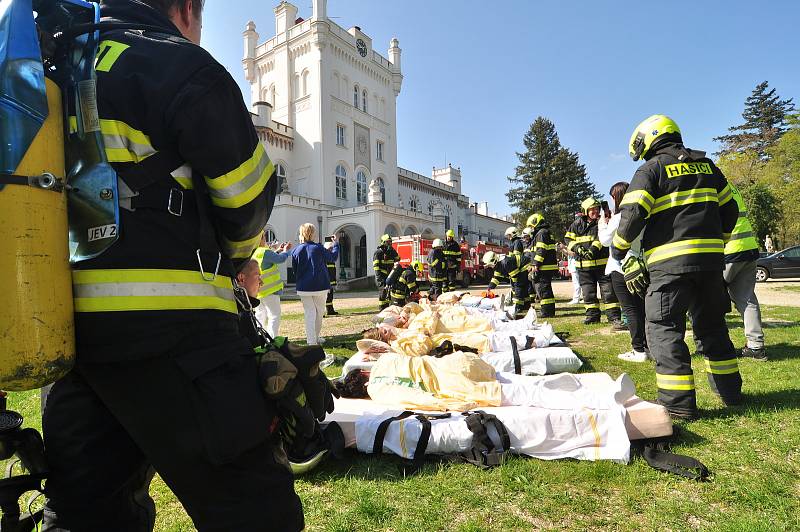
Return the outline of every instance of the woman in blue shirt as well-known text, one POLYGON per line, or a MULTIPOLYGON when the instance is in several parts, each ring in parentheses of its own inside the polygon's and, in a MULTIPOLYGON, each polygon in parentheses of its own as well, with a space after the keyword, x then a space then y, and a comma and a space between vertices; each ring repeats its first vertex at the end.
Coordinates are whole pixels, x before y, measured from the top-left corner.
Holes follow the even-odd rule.
POLYGON ((331 250, 325 249, 323 245, 315 241, 316 229, 312 223, 305 223, 299 227, 299 239, 301 244, 292 250, 292 265, 296 278, 296 289, 304 308, 306 334, 308 345, 316 345, 324 343, 324 338, 319 337, 325 312, 325 304, 330 285, 327 263, 337 261, 339 249, 335 236, 330 237, 334 245, 331 250))

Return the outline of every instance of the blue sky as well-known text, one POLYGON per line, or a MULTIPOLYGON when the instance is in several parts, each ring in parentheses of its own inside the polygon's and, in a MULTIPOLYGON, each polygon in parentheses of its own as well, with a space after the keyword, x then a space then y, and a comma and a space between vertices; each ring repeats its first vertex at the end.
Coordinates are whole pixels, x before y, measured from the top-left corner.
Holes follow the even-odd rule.
MULTIPOLYGON (((473 201, 488 200, 492 211, 511 213, 504 194, 522 148, 522 137, 537 116, 545 116, 555 122, 562 144, 579 153, 591 179, 604 194, 616 180, 629 180, 637 165, 627 157, 627 143, 634 125, 652 113, 668 114, 680 124, 687 146, 712 152, 717 148, 711 139, 741 121, 744 100, 758 83, 767 79, 783 98, 794 97, 800 104, 800 1, 678 1, 662 2, 596 1, 376 0, 328 0, 328 16, 345 29, 358 24, 372 39, 374 48, 385 56, 391 37, 398 37, 401 46, 404 81, 397 112, 398 165, 428 175, 432 166, 450 162, 462 169, 464 191, 473 201)), ((251 19, 256 23, 261 42, 274 35, 274 0, 206 0, 203 43, 239 82, 249 105, 249 90, 241 68, 243 26, 251 19)), ((307 18, 311 15, 311 0, 295 0, 300 16, 307 18)))

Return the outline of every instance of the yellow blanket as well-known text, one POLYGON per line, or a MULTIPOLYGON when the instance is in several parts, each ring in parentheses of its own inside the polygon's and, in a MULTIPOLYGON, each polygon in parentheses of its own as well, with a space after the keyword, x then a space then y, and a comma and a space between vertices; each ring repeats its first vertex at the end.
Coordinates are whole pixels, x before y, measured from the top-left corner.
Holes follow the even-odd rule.
POLYGON ((372 368, 367 392, 373 400, 412 409, 443 411, 448 410, 463 411, 482 406, 499 406, 501 402, 500 384, 496 381, 494 369, 475 354, 458 352, 441 358, 436 358, 427 356, 411 357, 390 353, 383 354, 372 368))

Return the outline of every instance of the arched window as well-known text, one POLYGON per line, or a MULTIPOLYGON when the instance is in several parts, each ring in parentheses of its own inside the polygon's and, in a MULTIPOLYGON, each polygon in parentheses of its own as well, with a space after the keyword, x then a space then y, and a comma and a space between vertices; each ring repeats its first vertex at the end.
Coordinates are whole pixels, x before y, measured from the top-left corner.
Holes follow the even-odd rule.
POLYGON ((265 234, 266 240, 268 244, 277 240, 277 237, 275 233, 271 228, 267 227, 266 229, 265 227, 265 234))
POLYGON ((347 178, 347 174, 346 170, 344 166, 340 164, 341 165, 337 165, 335 173, 336 191, 336 199, 347 199, 347 189, 346 184, 347 178))
POLYGON ((450 205, 445 205, 444 209, 445 211, 445 229, 448 230, 452 227, 450 225, 451 209, 450 205))
POLYGON ((386 204, 386 190, 384 181, 382 177, 378 177, 377 180, 378 185, 380 189, 382 197, 382 203, 386 204))
POLYGON ((351 268, 351 241, 348 233, 344 231, 340 231, 338 238, 339 242, 339 264, 340 268, 351 268))
POLYGON ((367 202, 367 198, 368 182, 367 176, 364 170, 358 170, 356 180, 356 184, 357 202, 362 204, 367 202))
POLYGON ((299 98, 300 94, 300 78, 299 74, 295 74, 294 79, 294 81, 292 89, 293 98, 295 99, 299 98))
POLYGON ((341 83, 339 74, 335 71, 332 75, 333 94, 336 98, 340 97, 340 85, 341 83))
POLYGON ((308 70, 304 70, 302 74, 302 92, 303 96, 309 95, 308 94, 308 86, 309 72, 308 70))
POLYGON ((413 194, 412 194, 409 199, 409 210, 414 211, 412 212, 417 212, 418 208, 418 199, 417 195, 413 194))
POLYGON ((276 174, 278 181, 278 193, 281 193, 284 189, 285 186, 288 191, 288 185, 287 187, 286 179, 287 175, 286 168, 282 163, 278 163, 275 168, 276 174))
POLYGON ((354 85, 353 98, 353 106, 358 109, 359 107, 359 89, 358 85, 354 85))
POLYGON ((367 104, 368 98, 367 91, 365 88, 362 92, 362 111, 366 113, 367 111, 367 104))
POLYGON ((428 204, 428 213, 429 215, 433 215, 434 206, 435 204, 434 200, 430 200, 428 204))

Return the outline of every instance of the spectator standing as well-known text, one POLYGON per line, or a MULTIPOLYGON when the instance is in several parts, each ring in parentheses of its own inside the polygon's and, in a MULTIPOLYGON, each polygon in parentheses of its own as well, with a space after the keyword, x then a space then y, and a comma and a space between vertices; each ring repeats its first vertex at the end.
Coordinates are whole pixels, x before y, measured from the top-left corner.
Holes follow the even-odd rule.
POLYGON ((764 243, 766 252, 771 254, 774 253, 774 246, 773 241, 769 234, 767 234, 765 238, 765 242, 764 243))
MULTIPOLYGON (((632 362, 645 362, 650 357, 645 332, 645 323, 644 300, 636 294, 629 292, 626 285, 620 261, 610 257, 605 269, 605 274, 610 276, 615 293, 621 304, 628 320, 628 329, 630 333, 632 350, 618 355, 620 359, 632 362)), ((614 214, 609 217, 602 215, 599 223, 598 236, 602 245, 608 247, 612 244, 613 238, 621 218, 620 204, 629 185, 627 182, 618 182, 611 187, 610 194, 614 202, 614 214)), ((630 256, 640 256, 641 250, 641 234, 634 239, 628 252, 623 261, 630 256)))
POLYGON ((321 244, 315 241, 316 235, 316 227, 310 223, 300 225, 299 232, 299 239, 301 243, 292 251, 292 266, 296 274, 296 289, 303 305, 305 318, 305 326, 308 345, 319 345, 325 342, 319 335, 326 310, 326 300, 330 287, 330 283, 327 262, 335 262, 338 258, 339 248, 335 235, 331 237, 332 249, 328 250, 321 244))

